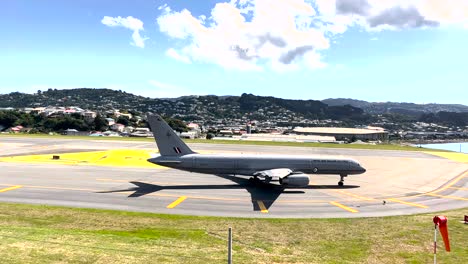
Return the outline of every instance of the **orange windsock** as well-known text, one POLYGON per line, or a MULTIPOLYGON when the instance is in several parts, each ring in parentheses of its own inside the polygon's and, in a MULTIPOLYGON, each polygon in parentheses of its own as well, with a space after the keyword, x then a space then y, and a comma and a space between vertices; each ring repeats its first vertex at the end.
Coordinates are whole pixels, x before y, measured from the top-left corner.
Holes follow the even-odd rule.
POLYGON ((442 237, 444 242, 445 248, 447 252, 450 252, 450 247, 448 231, 447 222, 448 220, 446 216, 436 216, 433 218, 433 222, 438 226, 442 237))

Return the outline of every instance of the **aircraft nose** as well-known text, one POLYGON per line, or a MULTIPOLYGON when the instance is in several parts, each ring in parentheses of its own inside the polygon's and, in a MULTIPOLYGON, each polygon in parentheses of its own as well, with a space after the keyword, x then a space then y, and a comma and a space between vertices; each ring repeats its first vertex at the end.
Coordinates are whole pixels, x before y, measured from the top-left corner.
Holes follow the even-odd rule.
POLYGON ((365 173, 366 171, 366 169, 361 166, 358 167, 360 167, 360 171, 361 173, 365 173))

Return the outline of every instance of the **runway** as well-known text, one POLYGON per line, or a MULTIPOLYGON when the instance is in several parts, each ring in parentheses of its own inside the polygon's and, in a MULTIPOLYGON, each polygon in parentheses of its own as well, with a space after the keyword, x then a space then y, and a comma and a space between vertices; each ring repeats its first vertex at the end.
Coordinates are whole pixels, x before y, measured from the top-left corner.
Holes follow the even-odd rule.
POLYGON ((145 167, 144 156, 156 150, 155 142, 147 142, 7 137, 1 136, 0 141, 0 201, 7 202, 40 204, 191 215, 216 216, 294 218, 317 217, 369 217, 420 213, 468 207, 468 162, 460 162, 421 152, 314 148, 208 144, 192 144, 192 148, 203 153, 270 153, 312 155, 337 155, 351 157, 360 161, 367 170, 366 174, 347 177, 343 188, 337 186, 339 176, 311 175, 311 184, 307 188, 287 189, 270 185, 254 186, 247 184, 247 177, 225 177, 185 172, 159 167, 145 167), (51 160, 52 154, 78 152, 68 162, 51 160), (41 153, 43 158, 31 162, 27 159, 9 158, 13 156, 21 156, 41 153), (118 156, 119 150, 133 150, 122 157, 106 163, 112 153, 118 156), (87 161, 80 160, 95 155, 87 161), (112 166, 117 162, 121 167, 112 166))

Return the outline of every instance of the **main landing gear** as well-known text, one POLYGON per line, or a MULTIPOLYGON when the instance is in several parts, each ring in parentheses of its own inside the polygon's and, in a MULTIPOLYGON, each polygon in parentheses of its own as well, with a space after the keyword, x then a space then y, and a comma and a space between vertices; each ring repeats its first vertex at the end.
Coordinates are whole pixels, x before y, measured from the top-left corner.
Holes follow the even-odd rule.
POLYGON ((250 184, 257 184, 261 181, 260 180, 259 178, 254 176, 255 177, 250 177, 248 180, 250 184))
POLYGON ((338 186, 342 187, 343 185, 344 187, 344 177, 347 177, 347 175, 340 175, 340 181, 338 182, 338 186))

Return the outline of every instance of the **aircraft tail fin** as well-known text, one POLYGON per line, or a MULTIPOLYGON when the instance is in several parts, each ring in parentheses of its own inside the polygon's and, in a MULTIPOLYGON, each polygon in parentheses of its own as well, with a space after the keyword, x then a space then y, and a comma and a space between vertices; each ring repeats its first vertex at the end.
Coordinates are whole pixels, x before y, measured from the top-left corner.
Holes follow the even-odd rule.
POLYGON ((157 145, 160 153, 163 156, 181 156, 194 153, 180 138, 167 123, 163 120, 161 116, 157 115, 148 115, 148 121, 154 136, 157 145))

